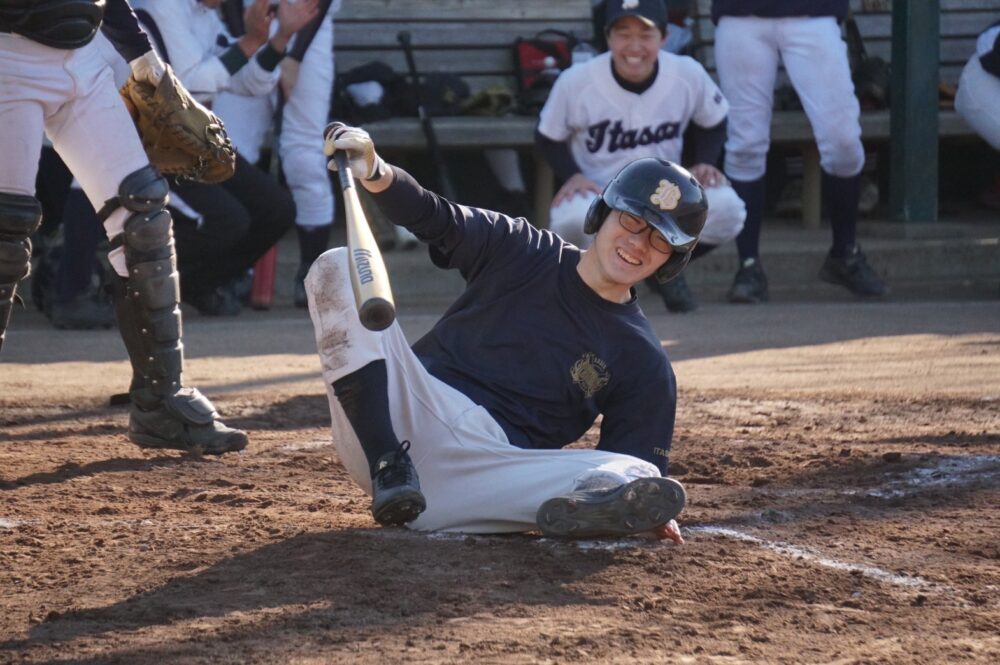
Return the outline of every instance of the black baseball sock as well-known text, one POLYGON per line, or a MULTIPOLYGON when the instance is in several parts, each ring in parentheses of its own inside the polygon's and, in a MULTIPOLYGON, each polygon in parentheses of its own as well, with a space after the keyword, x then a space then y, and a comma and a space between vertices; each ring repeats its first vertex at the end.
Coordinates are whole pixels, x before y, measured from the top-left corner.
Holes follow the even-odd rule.
POLYGON ((397 451, 400 445, 392 427, 388 401, 387 373, 385 360, 376 360, 332 383, 335 394, 350 422, 366 456, 372 476, 378 459, 387 453, 397 451))
POLYGON ((319 226, 305 226, 297 225, 296 229, 298 237, 300 254, 300 270, 303 278, 305 273, 312 264, 327 248, 332 223, 319 226))
POLYGON ((742 181, 732 180, 731 184, 736 192, 745 203, 747 213, 743 228, 736 240, 739 257, 741 262, 748 258, 759 258, 759 241, 764 213, 766 194, 766 185, 764 177, 751 181, 742 181))
POLYGON ((822 184, 824 197, 828 214, 830 218, 833 241, 830 253, 835 258, 844 258, 856 242, 856 230, 861 178, 860 174, 850 177, 838 177, 822 172, 822 184))

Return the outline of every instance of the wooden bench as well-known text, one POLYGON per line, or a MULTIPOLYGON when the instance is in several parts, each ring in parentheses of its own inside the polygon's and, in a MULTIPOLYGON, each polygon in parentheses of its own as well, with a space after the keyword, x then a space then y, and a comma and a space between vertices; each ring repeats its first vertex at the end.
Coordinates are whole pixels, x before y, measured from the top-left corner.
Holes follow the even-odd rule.
MULTIPOLYGON (((996 0, 940 0, 940 79, 945 84, 956 85, 964 65, 975 49, 975 41, 980 31, 996 20, 996 0)), ((808 120, 802 111, 783 111, 774 113, 771 130, 772 144, 796 146, 801 150, 803 161, 803 225, 810 228, 819 227, 821 217, 821 175, 818 153, 808 120)), ((892 46, 892 0, 851 0, 850 5, 868 54, 890 61, 892 46)), ((714 26, 710 17, 711 0, 692 0, 693 29, 695 42, 695 56, 716 79, 714 52, 714 26)), ((869 145, 885 144, 890 138, 889 111, 864 111, 861 116, 862 138, 869 145)), ((941 109, 939 113, 939 134, 941 138, 972 138, 976 135, 953 109, 941 109)), ((785 82, 782 71, 778 84, 785 82)))
MULTIPOLYGON (((396 36, 404 29, 411 34, 417 70, 421 75, 438 72, 457 75, 467 82, 473 94, 487 87, 501 84, 516 93, 515 67, 512 51, 516 37, 531 37, 545 29, 558 29, 588 40, 592 35, 592 8, 590 0, 348 0, 335 18, 335 59, 337 71, 341 73, 371 61, 385 62, 396 72, 408 75, 407 63, 396 36)), ((443 150, 473 150, 487 148, 512 148, 534 152, 534 133, 537 117, 511 115, 502 117, 438 117, 433 120, 438 142, 443 150)), ((389 150, 426 151, 426 141, 417 118, 394 118, 365 124, 379 147, 389 150)), ((553 190, 553 176, 547 164, 535 155, 534 170, 535 223, 545 226, 553 190)))

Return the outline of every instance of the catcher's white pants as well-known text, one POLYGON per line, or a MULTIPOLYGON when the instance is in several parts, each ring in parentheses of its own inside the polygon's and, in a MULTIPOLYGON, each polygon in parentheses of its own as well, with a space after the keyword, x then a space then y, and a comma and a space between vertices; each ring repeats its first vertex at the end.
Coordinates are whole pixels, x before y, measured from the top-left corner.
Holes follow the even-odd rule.
POLYGON ((956 110, 969 125, 996 150, 1000 150, 1000 78, 984 70, 980 62, 979 55, 975 54, 966 64, 960 78, 955 104, 956 110))
POLYGON ((779 61, 783 62, 791 83, 798 94, 815 135, 822 168, 829 174, 840 177, 850 177, 858 174, 865 163, 859 119, 860 105, 854 93, 845 43, 834 17, 804 17, 772 18, 723 16, 715 32, 715 55, 721 90, 730 104, 725 162, 726 175, 736 180, 751 181, 763 177, 766 167, 775 85, 779 61))
MULTIPOLYGON (((705 188, 709 208, 705 225, 700 236, 700 241, 705 244, 720 245, 734 239, 742 230, 746 216, 746 208, 743 201, 730 185, 705 188)), ((583 233, 584 220, 591 204, 599 195, 590 192, 570 198, 550 208, 549 229, 567 241, 585 250, 592 242, 593 236, 583 233)))
MULTIPOLYGON (((334 219, 334 197, 327 167, 327 159, 323 153, 323 132, 329 115, 334 78, 334 23, 330 16, 322 23, 304 56, 292 94, 283 107, 278 149, 285 178, 296 204, 296 225, 312 227, 330 224, 334 219)), ((218 94, 212 108, 223 120, 237 150, 252 164, 257 161, 268 130, 271 126, 277 100, 276 93, 263 97, 248 97, 226 92, 218 94)), ((331 8, 331 17, 339 3, 335 2, 331 8)))
POLYGON ((411 350, 397 322, 379 333, 365 329, 359 321, 349 275, 347 248, 333 248, 319 257, 307 275, 305 285, 331 411, 333 444, 352 479, 370 495, 371 485, 368 462, 332 387, 333 382, 381 358, 386 361, 392 426, 399 439, 411 441, 411 453, 427 503, 427 510, 410 525, 413 529, 478 533, 518 532, 535 529, 535 512, 543 501, 581 486, 602 485, 616 486, 639 477, 660 476, 656 466, 628 455, 592 450, 540 450, 515 448, 489 413, 462 393, 430 375, 411 350))
MULTIPOLYGON (((48 136, 54 148, 77 179, 94 208, 99 210, 106 200, 117 195, 120 183, 128 175, 148 165, 148 159, 115 85, 111 69, 103 56, 99 43, 104 37, 99 35, 88 45, 76 50, 54 49, 15 34, 0 33, 0 191, 33 196, 44 133, 48 136)), ((128 211, 120 207, 103 223, 109 239, 121 234, 128 211)), ((120 275, 127 276, 123 253, 120 248, 111 253, 112 264, 120 275)))

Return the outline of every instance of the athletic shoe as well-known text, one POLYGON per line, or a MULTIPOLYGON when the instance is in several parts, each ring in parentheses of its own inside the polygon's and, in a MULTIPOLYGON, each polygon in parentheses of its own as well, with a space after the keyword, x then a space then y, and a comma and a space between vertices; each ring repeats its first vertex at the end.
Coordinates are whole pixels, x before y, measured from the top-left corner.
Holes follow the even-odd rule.
POLYGON ((213 316, 228 317, 240 315, 242 306, 233 289, 229 284, 210 291, 199 292, 182 296, 182 301, 193 306, 201 314, 205 316, 213 316))
POLYGON ((733 283, 727 295, 728 301, 734 303, 750 303, 767 302, 769 298, 767 278, 758 259, 752 257, 744 260, 734 278, 733 283))
POLYGON ((81 293, 67 302, 62 302, 54 300, 50 303, 47 313, 49 319, 56 328, 74 330, 109 329, 115 325, 114 310, 110 301, 88 290, 81 293))
POLYGON ((397 450, 383 455, 377 461, 372 481, 373 495, 371 510, 376 521, 385 526, 402 525, 415 520, 426 507, 426 501, 421 491, 416 471, 408 454, 411 442, 403 441, 397 450))
POLYGON ((300 265, 293 279, 293 303, 296 308, 308 308, 308 300, 304 280, 311 265, 300 265))
MULTIPOLYGON (((142 448, 173 449, 199 454, 217 455, 242 450, 248 444, 248 436, 242 431, 228 427, 215 418, 200 418, 198 423, 178 415, 179 411, 175 404, 171 408, 164 402, 150 409, 143 409, 132 400, 130 407, 128 438, 142 448)), ((193 389, 183 389, 180 394, 189 412, 194 413, 197 409, 189 404, 205 399, 193 389)))
POLYGON ((689 288, 683 275, 680 275, 662 285, 655 277, 648 278, 647 282, 653 291, 659 294, 667 310, 676 313, 681 313, 693 311, 698 308, 698 303, 689 288))
POLYGON ((858 246, 854 245, 846 257, 838 258, 828 254, 819 272, 819 278, 826 282, 845 287, 857 296, 866 297, 882 297, 888 294, 888 289, 884 282, 868 264, 864 255, 858 246))
POLYGON ((613 489, 593 490, 581 490, 545 501, 537 512, 536 523, 545 536, 567 538, 612 537, 624 536, 653 531, 676 517, 684 507, 686 495, 682 485, 671 478, 649 477, 635 480, 613 489))

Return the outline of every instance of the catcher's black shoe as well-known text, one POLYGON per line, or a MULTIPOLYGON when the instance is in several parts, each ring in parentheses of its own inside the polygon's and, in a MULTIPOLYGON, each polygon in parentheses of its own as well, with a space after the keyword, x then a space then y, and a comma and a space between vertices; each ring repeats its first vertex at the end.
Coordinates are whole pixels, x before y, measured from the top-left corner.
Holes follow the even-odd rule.
POLYGON ((673 279, 661 285, 654 276, 646 280, 651 289, 660 296, 667 310, 674 313, 682 313, 697 310, 698 304, 689 288, 683 275, 679 275, 673 279))
POLYGON ((871 267, 859 247, 854 245, 845 257, 834 257, 828 254, 819 272, 820 279, 829 283, 846 287, 857 296, 874 298, 883 297, 888 294, 888 289, 884 282, 871 267))
POLYGON ((583 490, 547 500, 539 509, 536 516, 536 523, 545 536, 567 538, 612 537, 631 535, 651 531, 675 518, 684 507, 686 496, 682 485, 673 479, 658 477, 650 477, 635 480, 613 489, 583 490))
POLYGON ((743 261, 735 277, 727 296, 728 301, 734 303, 751 303, 765 302, 769 300, 768 283, 767 278, 758 259, 751 257, 743 261))
POLYGON ((249 441, 245 432, 225 426, 218 418, 218 414, 208 400, 195 389, 185 388, 153 405, 142 406, 140 402, 148 402, 133 392, 130 408, 128 438, 141 448, 174 449, 198 454, 219 455, 244 449, 249 441))
POLYGON ((402 525, 414 520, 426 509, 426 501, 421 491, 416 471, 408 454, 411 442, 403 441, 397 450, 383 455, 378 459, 372 480, 373 494, 371 510, 375 520, 384 526, 402 525))

